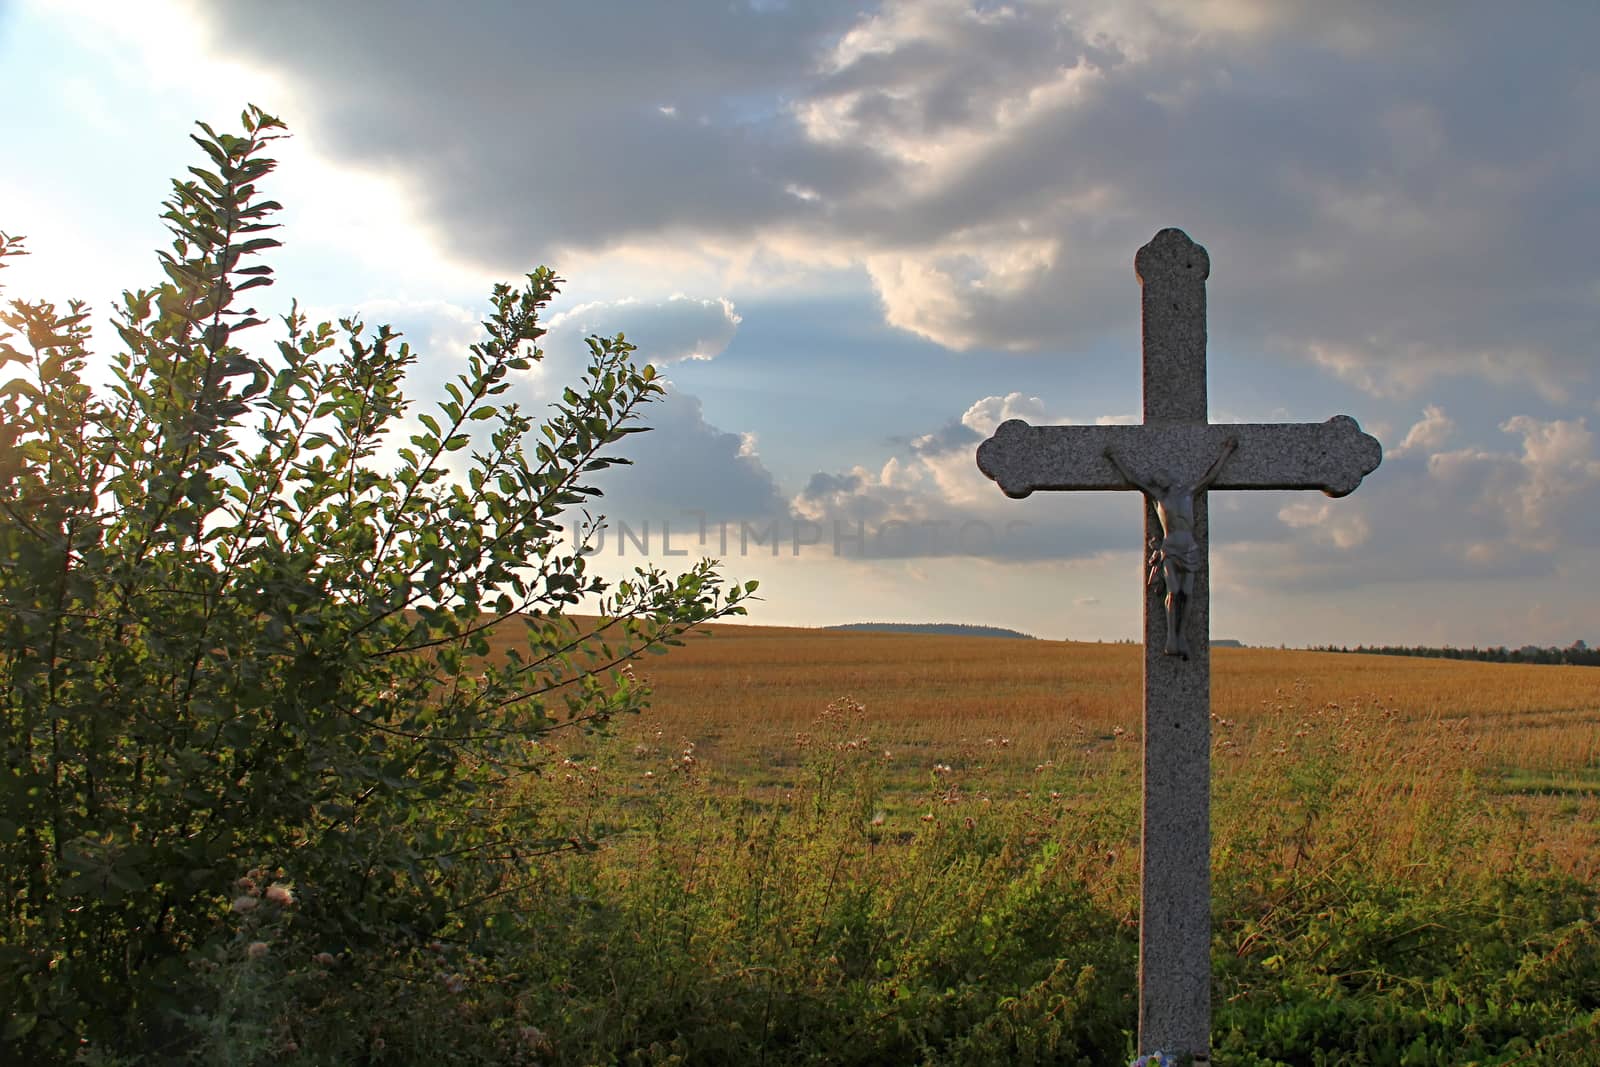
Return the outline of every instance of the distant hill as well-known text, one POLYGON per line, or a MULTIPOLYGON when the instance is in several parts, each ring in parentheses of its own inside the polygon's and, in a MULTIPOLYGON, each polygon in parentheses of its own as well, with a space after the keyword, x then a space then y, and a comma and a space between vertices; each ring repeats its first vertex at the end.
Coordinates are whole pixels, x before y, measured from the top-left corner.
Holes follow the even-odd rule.
POLYGON ((1211 639, 1208 643, 1213 647, 1222 647, 1241 648, 1246 647, 1242 641, 1235 639, 1226 639, 1219 638, 1211 639))
POLYGON ((937 623, 888 623, 866 622, 829 626, 822 628, 828 630, 951 635, 977 637, 990 637, 1035 640, 1034 636, 1011 629, 996 627, 965 624, 937 623))

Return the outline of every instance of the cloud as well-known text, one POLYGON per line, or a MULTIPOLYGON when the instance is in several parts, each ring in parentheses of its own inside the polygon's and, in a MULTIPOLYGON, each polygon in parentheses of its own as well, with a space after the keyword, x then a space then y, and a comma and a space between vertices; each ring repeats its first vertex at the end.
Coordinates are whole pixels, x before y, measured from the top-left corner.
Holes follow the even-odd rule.
POLYGON ((724 297, 695 299, 678 293, 665 301, 648 302, 632 298, 584 303, 554 315, 548 324, 552 344, 575 341, 595 334, 607 338, 622 332, 628 341, 638 347, 637 359, 660 366, 686 360, 710 360, 721 354, 732 340, 741 321, 732 301, 724 297))
POLYGON ((1584 555, 1600 543, 1600 531, 1591 518, 1600 507, 1600 454, 1585 420, 1541 419, 1522 414, 1499 422, 1499 431, 1518 440, 1516 448, 1443 447, 1456 424, 1440 407, 1432 404, 1399 447, 1351 498, 1328 500, 1306 494, 1275 496, 1280 534, 1261 537, 1261 507, 1252 494, 1220 494, 1228 503, 1220 523, 1218 497, 1212 496, 1213 531, 1223 526, 1228 536, 1213 542, 1234 587, 1252 590, 1338 590, 1400 582, 1471 583, 1487 579, 1530 579, 1582 567, 1584 555))
POLYGON ((1521 414, 1503 422, 1502 431, 1522 437, 1520 454, 1465 449, 1430 455, 1428 472, 1437 482, 1469 495, 1472 512, 1484 523, 1480 529, 1499 536, 1474 538, 1466 547, 1474 556, 1492 560, 1513 549, 1550 554, 1565 546, 1591 544, 1600 539, 1593 531, 1592 515, 1600 499, 1600 456, 1596 456, 1594 436, 1583 420, 1542 420, 1521 414))
POLYGON ((624 452, 634 460, 631 465, 611 469, 595 480, 605 494, 591 509, 634 522, 667 522, 680 531, 705 522, 769 520, 787 513, 787 505, 770 472, 764 467, 750 435, 724 431, 705 422, 700 399, 670 388, 667 395, 643 409, 643 423, 651 427, 649 433, 626 438, 624 452))
POLYGON ((1026 418, 1034 422, 1052 421, 1041 398, 1015 393, 982 397, 939 429, 911 438, 903 452, 871 466, 859 464, 847 471, 817 472, 789 503, 795 520, 819 525, 860 524, 868 530, 863 553, 887 558, 961 556, 1011 561, 1083 559, 1122 549, 1138 549, 1137 511, 1128 502, 1112 499, 1109 494, 1039 494, 1023 503, 1008 499, 976 468, 976 445, 1006 418, 1026 418))
POLYGON ((1297 497, 1292 503, 1286 504, 1278 510, 1278 518, 1287 526, 1296 530, 1309 530, 1317 539, 1325 541, 1340 550, 1349 550, 1364 544, 1370 536, 1370 526, 1362 513, 1350 508, 1336 508, 1335 502, 1324 499, 1312 501, 1297 497))
MULTIPOLYGON (((1221 492, 1210 495, 1212 549, 1230 586, 1250 590, 1344 589, 1403 581, 1451 581, 1548 573, 1566 550, 1600 539, 1582 519, 1600 506, 1600 457, 1584 420, 1545 420, 1521 415, 1502 422, 1498 429, 1521 440, 1520 452, 1445 448, 1457 424, 1439 405, 1429 404, 1402 443, 1353 496, 1336 500, 1311 492, 1221 492)), ((1040 493, 1020 502, 1006 499, 974 466, 976 443, 1004 419, 1024 414, 1036 421, 1052 421, 1041 398, 1016 394, 982 397, 940 429, 911 439, 903 451, 878 464, 815 474, 789 504, 796 518, 815 523, 895 524, 911 532, 880 550, 890 556, 970 555, 1011 562, 1084 559, 1138 550, 1138 499, 1135 495, 1040 493)))
POLYGON ((408 177, 421 211, 450 254, 490 265, 521 264, 530 248, 582 256, 610 251, 681 256, 687 247, 740 271, 790 261, 866 270, 890 323, 952 348, 1074 349, 1120 322, 1133 250, 1163 222, 1179 221, 1214 252, 1214 287, 1235 343, 1260 343, 1380 395, 1405 396, 1448 374, 1528 385, 1561 400, 1588 379, 1597 270, 1578 235, 1600 224, 1591 190, 1600 142, 1600 80, 1586 73, 1600 10, 1567 5, 1559 17, 1530 23, 1502 4, 1462 2, 1446 26, 1416 10, 1237 0, 1002 4, 890 0, 862 13, 852 3, 739 4, 708 1, 634 7, 619 21, 608 4, 478 4, 471 19, 448 19, 427 5, 283 4, 263 23, 249 4, 195 5, 193 12, 231 50, 281 74, 297 89, 289 117, 345 162, 408 177), (395 63, 393 55, 427 55, 425 66, 395 63))
POLYGON ((664 230, 734 234, 761 222, 806 217, 814 209, 783 190, 789 184, 826 190, 868 179, 879 166, 870 154, 848 145, 829 149, 802 145, 789 123, 777 122, 783 98, 802 89, 817 49, 848 16, 849 5, 828 0, 780 6, 689 0, 673 4, 618 7, 607 3, 529 6, 509 1, 476 5, 470 18, 456 18, 421 0, 398 0, 378 8, 333 6, 302 0, 279 5, 272 20, 259 20, 250 4, 192 4, 191 11, 228 50, 288 75, 298 90, 285 114, 350 164, 408 174, 443 245, 471 259, 519 267, 530 249, 602 248, 664 230), (396 55, 427 56, 424 64, 396 64, 396 55))
POLYGON ((961 425, 984 437, 991 436, 1000 423, 1013 419, 1022 419, 1035 424, 1041 424, 1052 420, 1047 416, 1045 406, 1041 398, 1028 396, 1020 392, 1013 392, 1004 396, 988 396, 973 403, 961 417, 961 425))
POLYGON ((1393 458, 1420 450, 1429 451, 1438 449, 1455 431, 1455 423, 1436 405, 1429 405, 1424 409, 1423 418, 1412 426, 1402 441, 1388 450, 1388 458, 1393 458))

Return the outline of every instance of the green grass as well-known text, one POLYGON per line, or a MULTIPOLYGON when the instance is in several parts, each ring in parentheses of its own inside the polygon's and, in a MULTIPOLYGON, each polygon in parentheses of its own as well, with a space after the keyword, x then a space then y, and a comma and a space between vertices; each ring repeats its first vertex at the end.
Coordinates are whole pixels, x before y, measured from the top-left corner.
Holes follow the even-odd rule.
MULTIPOLYGON (((868 710, 840 702, 819 718, 778 765, 710 767, 685 742, 654 737, 648 724, 610 741, 574 743, 515 793, 539 836, 601 837, 597 851, 541 861, 527 890, 508 899, 506 929, 462 940, 408 966, 466 977, 459 991, 427 986, 450 1026, 474 1027, 483 1039, 535 1029, 537 1048, 500 1037, 497 1056, 560 1064, 1117 1064, 1132 1053, 1137 944, 1139 750, 1130 737, 1109 739, 1048 764, 1022 766, 981 737, 941 752, 951 771, 929 772, 927 751, 884 759, 868 710)), ((1529 815, 1472 773, 1448 729, 1420 743, 1380 712, 1309 719, 1300 729, 1219 750, 1214 849, 1214 1063, 1221 1065, 1421 1065, 1591 1063, 1600 1033, 1600 895, 1542 849, 1529 815)), ((418 1046, 411 1015, 376 1014, 360 1047, 337 1044, 347 1031, 278 1000, 263 1032, 354 1061, 369 1053, 375 1030, 388 1051, 418 1046)))
MULTIPOLYGON (((626 724, 613 738, 554 735, 543 748, 543 772, 514 779, 488 803, 529 843, 526 883, 504 888, 501 913, 481 927, 422 926, 412 950, 309 943, 298 930, 317 928, 318 887, 304 884, 291 913, 241 916, 235 947, 203 973, 211 992, 194 1057, 204 1063, 744 1064, 1121 1064, 1132 1054, 1136 1014, 1140 747, 1134 730, 1065 725, 1023 747, 989 727, 917 734, 903 715, 881 722, 871 708, 839 700, 787 736, 742 743, 661 715, 626 724), (538 841, 572 843, 557 855, 533 856, 538 841), (273 947, 263 959, 245 951, 258 938, 273 947)), ((1292 696, 1253 723, 1216 725, 1213 758, 1213 1064, 1229 1067, 1600 1063, 1600 893, 1585 872, 1597 828, 1593 776, 1545 770, 1487 773, 1473 722, 1400 714, 1376 701, 1297 702, 1292 696)))

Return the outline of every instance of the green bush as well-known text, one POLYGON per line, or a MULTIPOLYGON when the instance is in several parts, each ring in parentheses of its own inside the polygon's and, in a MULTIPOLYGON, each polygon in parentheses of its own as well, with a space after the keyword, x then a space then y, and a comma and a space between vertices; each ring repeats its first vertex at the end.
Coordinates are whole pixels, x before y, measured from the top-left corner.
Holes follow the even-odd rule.
MULTIPOLYGON (((237 136, 200 124, 203 161, 174 186, 164 217, 174 237, 159 287, 123 294, 108 390, 89 385, 89 309, 14 300, 0 317, 0 365, 21 364, 0 390, 0 885, 0 1046, 9 1062, 198 1058, 237 1063, 288 1046, 284 1006, 324 1001, 333 1012, 317 1021, 366 1056, 360 1013, 400 1005, 415 1012, 416 1060, 504 1062, 501 1037, 456 1011, 433 1012, 413 961, 439 941, 484 959, 516 923, 497 903, 525 884, 534 856, 589 847, 585 840, 529 837, 530 819, 500 801, 507 784, 540 766, 540 738, 559 728, 598 728, 645 700, 625 661, 705 620, 738 612, 754 586, 724 585, 709 560, 676 577, 648 569, 612 586, 587 571, 579 546, 562 545, 561 517, 597 494, 585 480, 604 467, 662 387, 621 336, 591 339, 588 371, 541 422, 499 398, 540 353, 538 319, 560 280, 541 268, 520 289, 497 285, 483 336, 442 399, 387 461, 380 450, 411 409, 400 387, 415 357, 394 332, 349 319, 312 326, 294 307, 282 318, 287 337, 257 355, 239 341, 263 320, 243 298, 271 283, 272 203, 259 194, 280 122, 251 107, 237 136), (509 651, 492 653, 488 629, 502 620, 525 631, 509 651), (579 604, 598 604, 599 626, 568 617, 579 604)), ((21 240, 0 234, 0 254, 21 254, 21 240)))

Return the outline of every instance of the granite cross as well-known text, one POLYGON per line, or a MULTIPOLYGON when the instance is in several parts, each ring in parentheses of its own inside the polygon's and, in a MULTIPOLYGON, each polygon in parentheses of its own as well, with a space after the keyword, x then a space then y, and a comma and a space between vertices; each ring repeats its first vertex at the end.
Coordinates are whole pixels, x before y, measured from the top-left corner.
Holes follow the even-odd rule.
POLYGON ((1032 426, 1020 420, 1005 421, 977 451, 977 464, 1009 497, 1022 498, 1037 490, 1140 490, 1149 498, 1144 527, 1150 556, 1141 565, 1145 594, 1143 810, 1139 980, 1139 1051, 1184 1053, 1208 1062, 1210 1020, 1210 700, 1206 489, 1320 489, 1334 498, 1348 494, 1380 464, 1382 447, 1347 415, 1323 423, 1209 424, 1207 411, 1205 281, 1209 273, 1208 253, 1179 229, 1159 232, 1134 258, 1142 289, 1144 421, 1142 425, 1032 426))

